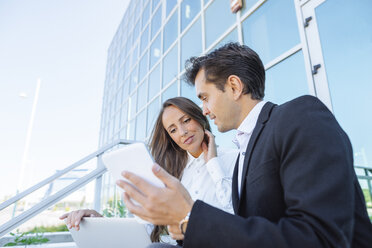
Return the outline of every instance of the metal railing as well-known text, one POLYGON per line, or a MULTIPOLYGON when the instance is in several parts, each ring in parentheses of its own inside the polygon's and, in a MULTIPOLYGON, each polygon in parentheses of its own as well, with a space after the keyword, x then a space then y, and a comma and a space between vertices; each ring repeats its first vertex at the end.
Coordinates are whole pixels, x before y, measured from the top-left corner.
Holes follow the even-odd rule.
POLYGON ((354 168, 357 169, 362 169, 364 171, 364 175, 357 175, 358 179, 361 180, 365 180, 367 181, 368 189, 371 201, 372 199, 372 168, 370 167, 355 165, 354 168))
POLYGON ((22 199, 41 188, 80 166, 93 159, 98 158, 97 168, 86 175, 76 180, 76 181, 60 190, 56 193, 46 198, 34 206, 13 218, 4 224, 0 226, 0 237, 3 236, 49 207, 58 202, 67 196, 84 186, 88 183, 96 179, 95 195, 94 204, 94 209, 99 212, 100 206, 102 182, 102 175, 107 171, 101 160, 101 155, 108 150, 119 145, 124 145, 133 143, 134 141, 119 139, 103 147, 91 154, 71 165, 40 182, 0 204, 0 212, 4 209, 22 199))

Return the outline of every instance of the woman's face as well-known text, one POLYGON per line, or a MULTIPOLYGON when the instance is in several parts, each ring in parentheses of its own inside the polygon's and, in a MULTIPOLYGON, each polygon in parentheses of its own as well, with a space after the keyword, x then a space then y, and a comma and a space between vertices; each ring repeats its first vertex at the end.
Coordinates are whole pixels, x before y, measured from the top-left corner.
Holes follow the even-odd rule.
POLYGON ((196 121, 189 116, 178 108, 174 106, 169 106, 165 108, 162 117, 162 122, 164 127, 174 142, 180 147, 188 152, 195 157, 198 157, 202 152, 201 145, 204 139, 204 131, 201 125, 196 121))

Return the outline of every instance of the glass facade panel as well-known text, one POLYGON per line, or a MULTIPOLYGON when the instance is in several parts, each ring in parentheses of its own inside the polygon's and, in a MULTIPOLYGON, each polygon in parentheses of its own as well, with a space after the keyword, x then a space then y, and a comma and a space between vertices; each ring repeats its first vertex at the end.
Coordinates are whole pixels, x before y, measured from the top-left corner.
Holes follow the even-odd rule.
POLYGON ((164 33, 164 39, 163 43, 164 51, 163 49, 164 53, 176 39, 178 35, 178 12, 175 12, 165 25, 163 35, 164 33))
POLYGON ((130 93, 134 91, 135 90, 138 83, 138 72, 137 67, 138 69, 137 65, 132 72, 131 74, 130 81, 130 93))
POLYGON ((188 98, 194 102, 198 105, 200 106, 201 102, 201 101, 196 95, 195 87, 188 84, 183 80, 182 79, 180 83, 181 91, 181 96, 188 98))
POLYGON ((238 35, 236 27, 235 29, 234 29, 224 38, 216 45, 211 49, 209 50, 212 50, 220 47, 226 44, 226 43, 233 42, 238 42, 238 35))
POLYGON ((167 99, 172 98, 178 96, 178 81, 176 81, 171 84, 173 85, 171 85, 163 92, 162 97, 162 102, 165 102, 167 99))
POLYGON ((147 109, 147 132, 148 136, 151 135, 152 130, 153 128, 160 109, 159 101, 159 97, 156 97, 149 105, 147 109))
POLYGON ((241 10, 242 15, 243 15, 255 5, 258 1, 259 0, 243 0, 243 8, 241 10))
POLYGON ((148 71, 148 52, 146 52, 142 58, 141 58, 139 66, 139 81, 141 81, 147 73, 148 71))
POLYGON ((309 94, 308 86, 307 82, 303 54, 301 50, 295 54, 266 71, 265 99, 265 100, 273 102, 277 104, 281 104, 287 101, 302 95, 309 94))
POLYGON ((159 59, 161 55, 161 35, 159 34, 156 38, 152 44, 150 49, 151 53, 150 58, 150 69, 154 66, 159 59))
POLYGON ((214 0, 212 4, 208 7, 205 13, 205 18, 206 40, 206 47, 208 47, 231 26, 236 22, 236 14, 231 13, 230 6, 230 1, 222 0, 214 0))
POLYGON ((142 54, 144 52, 148 45, 149 27, 148 25, 142 34, 141 39, 140 52, 141 50, 140 54, 142 54))
POLYGON ((121 111, 121 126, 125 125, 127 121, 128 117, 128 102, 127 102, 122 106, 121 111))
POLYGON ((166 16, 170 15, 169 14, 174 8, 177 4, 177 0, 166 0, 166 16))
POLYGON ((151 100, 160 90, 160 83, 161 85, 160 78, 160 65, 161 64, 157 65, 155 69, 150 73, 149 80, 149 99, 151 100))
POLYGON ((179 46, 175 45, 164 58, 163 67, 163 84, 161 85, 165 86, 167 84, 176 77, 177 77, 178 71, 178 47, 179 46))
POLYGON ((148 22, 150 18, 149 19, 150 15, 150 4, 147 4, 142 14, 142 28, 145 27, 145 26, 148 22))
POLYGON ((162 8, 159 8, 155 13, 152 19, 151 24, 151 39, 153 39, 156 34, 159 30, 160 27, 162 23, 162 8))
POLYGON ((186 34, 182 37, 181 42, 181 71, 184 70, 185 61, 191 57, 192 56, 196 56, 202 53, 202 47, 201 28, 201 24, 200 17, 193 25, 186 34))
POLYGON ((147 80, 145 80, 138 88, 138 96, 137 105, 138 105, 137 109, 140 110, 147 102, 147 80))
POLYGON ((181 32, 186 28, 200 11, 201 7, 201 1, 199 0, 183 0, 181 4, 181 32))
POLYGON ((160 1, 161 3, 161 0, 160 0, 152 0, 152 12, 154 12, 154 11, 158 5, 160 1))
POLYGON ((129 101, 129 118, 131 119, 135 116, 137 108, 136 109, 137 99, 137 93, 135 92, 134 94, 130 96, 129 101))
POLYGON ((135 123, 136 125, 135 119, 134 119, 130 121, 128 127, 128 139, 131 140, 135 140, 135 123))
POLYGON ((283 0, 281 1, 270 1, 266 2, 243 22, 243 34, 244 44, 245 44, 257 52, 260 56, 264 64, 269 62, 278 56, 300 43, 295 9, 293 0, 283 0))
POLYGON ((144 110, 137 116, 136 129, 136 140, 139 141, 144 141, 144 140, 146 136, 146 110, 144 110))
MULTIPOLYGON (((325 66, 331 97, 333 110, 336 117, 342 127, 349 136, 353 146, 354 154, 354 164, 358 165, 372 167, 372 117, 371 113, 372 99, 372 86, 371 82, 372 76, 372 28, 371 30, 372 17, 371 13, 372 7, 372 1, 332 0, 328 0, 316 8, 316 15, 325 66)), ((367 186, 362 184, 362 188, 367 186)))

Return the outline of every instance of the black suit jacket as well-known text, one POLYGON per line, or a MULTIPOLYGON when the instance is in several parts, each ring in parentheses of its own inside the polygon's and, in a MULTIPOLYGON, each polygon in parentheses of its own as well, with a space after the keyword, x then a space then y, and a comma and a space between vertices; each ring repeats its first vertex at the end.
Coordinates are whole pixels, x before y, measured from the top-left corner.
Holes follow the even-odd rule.
POLYGON ((332 113, 316 97, 304 96, 278 106, 269 102, 265 104, 259 116, 258 121, 249 142, 244 160, 240 197, 238 196, 237 175, 237 165, 234 170, 232 199, 236 216, 232 215, 215 208, 201 201, 196 201, 192 209, 184 241, 184 247, 261 247, 293 247, 297 248, 342 247, 372 247, 372 227, 366 211, 365 202, 353 166, 353 155, 350 141, 335 119, 332 113))

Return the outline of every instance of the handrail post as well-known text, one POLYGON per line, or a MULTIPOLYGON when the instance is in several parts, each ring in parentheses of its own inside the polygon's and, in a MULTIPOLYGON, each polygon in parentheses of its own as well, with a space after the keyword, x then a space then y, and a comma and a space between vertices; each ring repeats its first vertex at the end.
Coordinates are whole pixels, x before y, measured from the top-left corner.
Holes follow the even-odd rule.
MULTIPOLYGON (((93 209, 97 211, 98 212, 100 212, 101 208, 101 197, 102 187, 103 175, 100 176, 96 178, 95 189, 94 201, 94 205, 93 209)), ((101 168, 104 167, 102 160, 102 158, 100 154, 97 158, 97 168, 101 168)))

